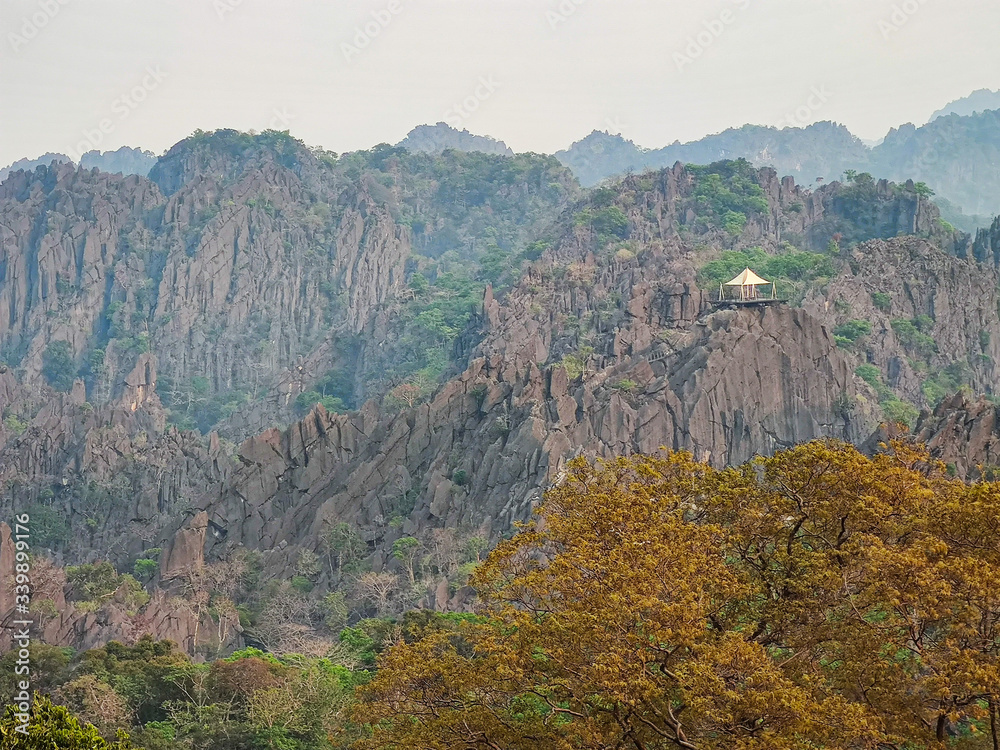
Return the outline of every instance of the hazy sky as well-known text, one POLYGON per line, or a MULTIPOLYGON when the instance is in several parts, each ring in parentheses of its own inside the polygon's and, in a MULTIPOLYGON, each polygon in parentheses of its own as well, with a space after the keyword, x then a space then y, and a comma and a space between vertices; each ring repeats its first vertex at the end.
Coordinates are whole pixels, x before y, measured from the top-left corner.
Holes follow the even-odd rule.
POLYGON ((923 123, 935 109, 978 88, 1000 88, 1000 3, 993 0, 375 0, 4 0, 0 4, 0 165, 48 151, 71 153, 83 146, 106 150, 129 144, 160 152, 198 128, 287 129, 308 143, 341 152, 399 140, 415 125, 443 120, 503 139, 516 150, 553 152, 597 129, 619 132, 646 147, 690 140, 745 122, 768 124, 837 120, 863 138, 877 138, 902 122, 923 123))

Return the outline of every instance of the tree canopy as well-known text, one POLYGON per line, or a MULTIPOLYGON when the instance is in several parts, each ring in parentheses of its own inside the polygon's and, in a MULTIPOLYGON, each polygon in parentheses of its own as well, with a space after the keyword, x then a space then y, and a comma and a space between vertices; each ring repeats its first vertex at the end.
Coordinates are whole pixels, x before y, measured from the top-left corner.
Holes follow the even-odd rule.
POLYGON ((372 728, 362 748, 472 749, 610 748, 714 750, 858 748, 889 750, 994 746, 995 698, 1000 692, 1000 536, 1000 484, 955 481, 923 452, 899 444, 870 459, 844 443, 816 442, 725 470, 714 470, 681 453, 594 463, 575 459, 542 505, 537 521, 497 548, 474 576, 485 616, 399 644, 383 654, 375 680, 360 690, 356 718, 372 728))
POLYGON ((36 694, 32 703, 26 733, 16 731, 21 724, 16 714, 16 708, 9 704, 0 722, 0 750, 51 750, 55 748, 62 750, 133 750, 133 746, 124 732, 119 732, 116 742, 107 742, 93 725, 79 722, 65 707, 54 705, 47 697, 36 694))

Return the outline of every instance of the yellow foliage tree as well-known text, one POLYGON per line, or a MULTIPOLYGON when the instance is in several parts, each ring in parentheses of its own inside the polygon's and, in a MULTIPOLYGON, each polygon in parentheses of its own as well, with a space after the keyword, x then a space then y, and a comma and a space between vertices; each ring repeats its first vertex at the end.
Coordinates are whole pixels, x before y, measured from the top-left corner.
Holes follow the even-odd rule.
POLYGON ((720 472, 679 454, 569 464, 566 479, 549 492, 536 522, 496 549, 474 576, 485 620, 395 646, 383 656, 377 677, 361 691, 356 718, 372 727, 361 748, 588 749, 789 750, 805 748, 894 749, 995 746, 995 696, 1000 695, 1000 484, 956 482, 920 451, 899 444, 871 459, 837 442, 817 442, 720 472))

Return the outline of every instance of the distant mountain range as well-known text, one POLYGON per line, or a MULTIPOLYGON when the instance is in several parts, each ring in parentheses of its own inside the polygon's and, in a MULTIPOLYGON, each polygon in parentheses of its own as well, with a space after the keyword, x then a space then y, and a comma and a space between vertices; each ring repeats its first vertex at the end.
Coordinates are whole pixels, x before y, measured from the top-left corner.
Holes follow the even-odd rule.
MULTIPOLYGON (((968 232, 989 224, 1000 208, 1000 93, 984 89, 947 105, 920 128, 910 123, 893 129, 876 145, 867 145, 842 125, 827 121, 796 129, 746 125, 683 144, 679 142, 657 149, 645 149, 619 135, 596 131, 554 155, 586 188, 622 174, 666 167, 675 163, 708 164, 721 160, 743 158, 760 167, 769 166, 807 186, 842 179, 845 171, 868 172, 881 179, 925 181, 937 194, 944 219, 968 232)), ((411 151, 437 153, 448 150, 510 155, 514 152, 502 141, 457 130, 443 122, 433 126, 419 126, 397 145, 411 151)))
POLYGON ((841 125, 830 122, 815 123, 804 128, 778 128, 747 125, 684 144, 676 143, 660 149, 643 149, 622 136, 596 131, 555 156, 573 171, 585 187, 624 173, 670 166, 676 162, 706 164, 725 159, 745 158, 757 166, 772 166, 782 175, 793 175, 797 181, 808 185, 842 178, 845 171, 869 172, 878 178, 924 181, 950 205, 949 220, 970 231, 1000 212, 1000 109, 965 115, 954 113, 938 117, 922 127, 907 124, 891 130, 881 143, 870 148, 841 125))
MULTIPOLYGON (((826 120, 799 129, 746 125, 686 143, 677 142, 658 149, 645 149, 619 135, 596 131, 554 155, 586 188, 622 174, 666 167, 676 163, 707 164, 726 159, 744 158, 759 167, 769 166, 807 186, 841 179, 846 171, 868 172, 881 179, 925 181, 936 193, 944 219, 969 232, 986 225, 1000 210, 1000 91, 982 89, 951 103, 934 113, 926 125, 905 124, 892 130, 876 145, 867 145, 842 125, 826 120)), ((456 129, 443 122, 415 127, 397 146, 416 153, 439 153, 449 150, 511 156, 515 152, 501 140, 456 129)), ((148 175, 157 159, 153 152, 125 147, 112 152, 91 151, 81 158, 82 166, 112 173, 148 175)), ((0 181, 16 169, 33 169, 42 164, 72 161, 65 154, 49 153, 36 159, 23 159, 0 171, 0 181)))
MULTIPOLYGON (((123 175, 139 174, 146 177, 158 158, 153 152, 138 148, 122 147, 115 151, 101 152, 95 150, 82 154, 80 165, 87 169, 96 168, 111 174, 119 173, 123 175)), ((0 168, 0 182, 9 174, 19 170, 31 171, 40 166, 49 166, 52 162, 69 163, 74 161, 66 154, 49 152, 35 159, 21 159, 4 168, 0 168)))
POLYGON ((854 168, 867 160, 870 149, 843 126, 830 122, 821 122, 802 128, 787 128, 782 130, 772 127, 746 125, 684 144, 678 142, 660 149, 644 149, 618 135, 596 131, 555 155, 563 164, 571 168, 585 186, 593 185, 609 177, 629 171, 639 171, 670 166, 679 161, 685 163, 706 164, 725 159, 745 158, 756 164, 772 166, 781 173, 794 175, 799 182, 812 183, 818 177, 824 180, 839 177, 845 169, 854 168))
POLYGON ((489 136, 474 135, 463 129, 459 131, 443 122, 432 125, 422 125, 415 128, 398 145, 412 152, 439 153, 449 149, 467 152, 477 152, 513 156, 515 152, 504 143, 489 136))
POLYGON ((951 114, 965 116, 992 110, 1000 109, 1000 90, 995 91, 987 89, 979 89, 968 96, 950 103, 943 108, 937 111, 930 117, 929 122, 951 114))

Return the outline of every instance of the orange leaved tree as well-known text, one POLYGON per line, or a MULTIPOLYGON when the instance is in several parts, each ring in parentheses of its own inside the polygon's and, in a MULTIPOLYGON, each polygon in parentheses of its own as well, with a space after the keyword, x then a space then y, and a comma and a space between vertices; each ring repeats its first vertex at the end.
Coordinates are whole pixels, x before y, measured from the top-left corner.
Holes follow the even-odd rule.
POLYGON ((996 696, 1000 695, 1000 485, 953 481, 923 453, 899 444, 871 460, 844 443, 812 443, 733 469, 715 471, 682 454, 569 464, 566 478, 548 493, 535 523, 497 548, 475 574, 484 619, 396 646, 383 655, 376 678, 362 690, 355 717, 372 728, 362 747, 423 749, 490 748, 497 750, 604 748, 719 750, 830 748, 903 749, 996 746, 996 696))

